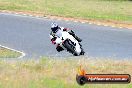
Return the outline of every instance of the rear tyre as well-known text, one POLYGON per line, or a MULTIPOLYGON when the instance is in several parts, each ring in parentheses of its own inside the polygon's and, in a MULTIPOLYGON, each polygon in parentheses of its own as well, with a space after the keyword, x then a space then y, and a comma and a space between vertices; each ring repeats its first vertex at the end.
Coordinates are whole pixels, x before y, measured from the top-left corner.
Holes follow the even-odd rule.
POLYGON ((80 55, 84 55, 86 53, 83 51, 81 51, 80 55))
POLYGON ((80 55, 84 55, 85 53, 83 49, 81 44, 79 43, 81 50, 81 51, 80 55))

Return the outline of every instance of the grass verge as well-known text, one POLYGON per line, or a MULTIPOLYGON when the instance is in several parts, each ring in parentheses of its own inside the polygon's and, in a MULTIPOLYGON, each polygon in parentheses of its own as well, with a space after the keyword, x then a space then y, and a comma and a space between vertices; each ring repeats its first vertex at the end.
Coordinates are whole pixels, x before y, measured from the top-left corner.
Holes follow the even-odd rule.
MULTIPOLYGON (((80 59, 76 59, 68 58, 60 59, 50 58, 44 57, 38 61, 34 60, 22 61, 11 61, 9 62, 0 60, 0 88, 42 88, 82 88, 82 87, 77 84, 75 78, 75 77, 77 73, 77 68, 82 64, 84 69, 88 72, 86 73, 106 73, 104 74, 111 73, 119 74, 123 73, 127 73, 131 75, 132 75, 132 61, 130 60, 112 60, 105 58, 106 59, 100 58, 90 58, 80 57, 80 59)), ((112 88, 132 88, 132 83, 128 84, 94 84, 84 85, 83 88, 107 88, 107 87, 112 88)))
POLYGON ((0 10, 20 11, 29 11, 37 13, 40 13, 44 15, 54 15, 58 16, 69 17, 85 19, 89 19, 104 20, 114 20, 124 22, 132 23, 132 10, 131 1, 123 0, 58 0, 60 1, 56 0, 0 0, 0 10))
POLYGON ((16 58, 20 56, 21 56, 21 54, 17 52, 11 50, 1 47, 0 48, 0 58, 16 58))

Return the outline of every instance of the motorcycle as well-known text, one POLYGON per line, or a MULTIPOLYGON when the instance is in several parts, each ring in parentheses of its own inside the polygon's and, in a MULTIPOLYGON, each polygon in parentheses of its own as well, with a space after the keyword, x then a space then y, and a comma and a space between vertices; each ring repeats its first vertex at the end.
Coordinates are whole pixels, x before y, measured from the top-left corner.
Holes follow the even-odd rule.
POLYGON ((70 53, 71 53, 75 56, 84 55, 85 52, 84 51, 81 44, 71 35, 67 32, 65 31, 63 31, 61 36, 56 36, 55 38, 55 42, 58 48, 59 46, 60 50, 60 51, 65 50, 66 50, 70 53))

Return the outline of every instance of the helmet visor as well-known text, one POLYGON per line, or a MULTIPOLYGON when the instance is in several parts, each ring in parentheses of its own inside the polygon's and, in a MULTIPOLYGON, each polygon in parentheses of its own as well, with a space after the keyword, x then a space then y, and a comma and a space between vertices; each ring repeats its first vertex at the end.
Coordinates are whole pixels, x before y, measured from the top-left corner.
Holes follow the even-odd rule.
POLYGON ((58 28, 58 26, 50 29, 55 33, 57 32, 58 28))

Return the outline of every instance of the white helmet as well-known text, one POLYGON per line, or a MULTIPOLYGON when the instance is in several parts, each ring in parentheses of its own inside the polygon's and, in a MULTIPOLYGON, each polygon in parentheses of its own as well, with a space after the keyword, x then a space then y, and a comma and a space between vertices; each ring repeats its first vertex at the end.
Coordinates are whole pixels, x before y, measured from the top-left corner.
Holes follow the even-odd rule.
POLYGON ((55 34, 57 32, 58 28, 58 24, 54 23, 52 23, 51 25, 51 29, 55 34))

